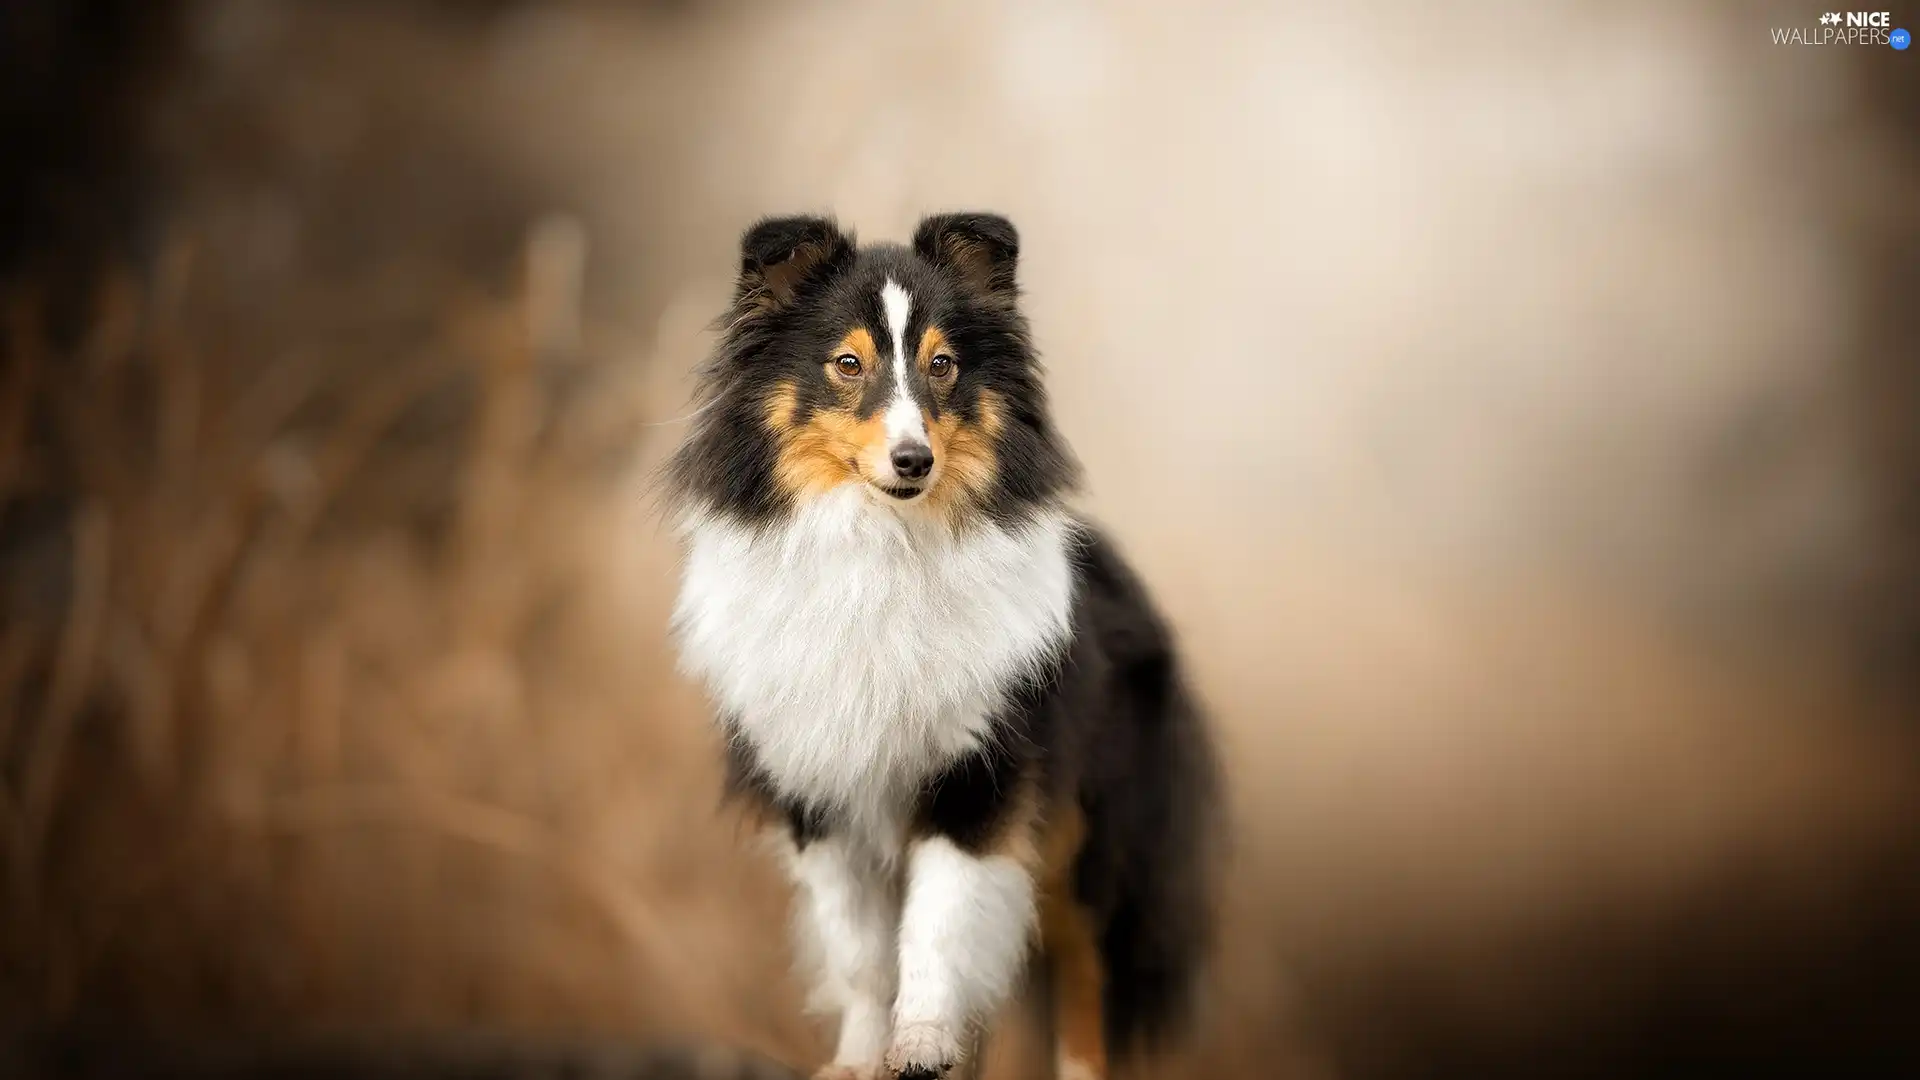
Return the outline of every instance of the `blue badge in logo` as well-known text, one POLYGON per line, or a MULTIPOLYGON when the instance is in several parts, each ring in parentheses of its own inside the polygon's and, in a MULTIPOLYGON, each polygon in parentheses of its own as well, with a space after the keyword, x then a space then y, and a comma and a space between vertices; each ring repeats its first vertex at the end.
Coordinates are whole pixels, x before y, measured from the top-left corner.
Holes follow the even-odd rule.
POLYGON ((1911 43, 1911 35, 1906 29, 1894 29, 1889 35, 1889 43, 1894 50, 1899 51, 1906 50, 1911 43))

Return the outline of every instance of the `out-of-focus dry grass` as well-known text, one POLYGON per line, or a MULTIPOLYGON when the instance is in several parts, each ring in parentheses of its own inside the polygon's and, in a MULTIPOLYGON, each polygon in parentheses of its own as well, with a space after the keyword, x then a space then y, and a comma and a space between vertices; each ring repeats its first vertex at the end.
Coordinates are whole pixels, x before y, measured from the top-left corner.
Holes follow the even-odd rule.
MULTIPOLYGON (((762 212, 831 206, 864 232, 902 234, 919 210, 962 203, 1006 209, 1029 237, 1025 280, 1062 420, 1090 467, 1089 507, 1121 535, 1178 624, 1229 754, 1237 831, 1224 952, 1200 1049, 1168 1075, 1394 1076, 1687 1071, 1706 1062, 1893 1048, 1916 987, 1912 621, 1905 340, 1887 333, 1920 222, 1884 214, 1920 177, 1884 76, 1743 43, 1773 16, 1711 9, 1527 12, 1486 4, 1444 19, 1221 4, 1177 17, 1146 6, 598 5, 374 5, 190 4, 165 90, 138 109, 152 157, 146 224, 84 291, 34 273, 10 282, 0 402, 5 919, 0 932, 0 1014, 38 1023, 260 1036, 463 1029, 717 1040, 807 1065, 824 1049, 786 973, 782 888, 717 802, 717 765, 699 696, 674 676, 663 632, 674 556, 646 501, 646 472, 670 446, 741 223, 762 212), (939 80, 857 63, 816 79, 805 60, 848 40, 939 80)), ((1027 1076, 1018 1037, 997 1045, 993 1076, 1027 1076)))
MULTIPOLYGON (((592 409, 553 407, 540 386, 576 316, 577 235, 556 223, 531 237, 521 295, 452 297, 437 324, 360 381, 339 381, 312 366, 328 344, 304 340, 276 364, 233 355, 221 344, 222 314, 195 287, 190 247, 169 254, 154 280, 108 284, 83 339, 67 353, 48 346, 29 306, 15 305, 9 517, 25 550, 12 566, 8 655, 9 995, 17 1009, 58 1016, 76 1008, 122 1008, 160 1022, 231 1008, 235 1022, 299 1014, 316 1019, 378 999, 385 1018, 403 1023, 520 1010, 569 1025, 654 1024, 667 1031, 717 1024, 744 986, 760 994, 758 969, 726 970, 740 931, 707 901, 747 889, 713 809, 711 769, 695 725, 659 725, 661 711, 694 712, 672 689, 659 635, 592 627, 582 544, 609 526, 591 476, 628 437, 610 385, 592 409), (502 952, 535 961, 509 981, 485 976, 502 952), (408 912, 386 901, 407 894, 428 902, 408 912), (634 883, 655 874, 666 888, 651 896, 634 883)), ((355 296, 316 296, 310 301, 351 310, 355 296)))

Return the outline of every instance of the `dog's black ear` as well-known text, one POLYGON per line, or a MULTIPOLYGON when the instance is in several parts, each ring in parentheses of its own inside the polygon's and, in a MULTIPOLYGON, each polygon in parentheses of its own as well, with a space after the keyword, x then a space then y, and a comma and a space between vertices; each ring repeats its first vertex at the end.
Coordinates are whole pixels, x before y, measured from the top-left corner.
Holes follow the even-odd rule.
POLYGON ((1006 217, 988 213, 965 212, 933 215, 922 220, 915 233, 913 245, 917 253, 935 264, 954 271, 971 287, 985 297, 1011 301, 1017 292, 1016 272, 1019 244, 1017 230, 1006 217))
POLYGON ((813 216, 792 216, 761 219, 743 234, 741 242, 741 262, 735 304, 744 303, 767 310, 776 310, 790 304, 804 286, 826 278, 850 261, 854 253, 854 239, 828 218, 813 216))

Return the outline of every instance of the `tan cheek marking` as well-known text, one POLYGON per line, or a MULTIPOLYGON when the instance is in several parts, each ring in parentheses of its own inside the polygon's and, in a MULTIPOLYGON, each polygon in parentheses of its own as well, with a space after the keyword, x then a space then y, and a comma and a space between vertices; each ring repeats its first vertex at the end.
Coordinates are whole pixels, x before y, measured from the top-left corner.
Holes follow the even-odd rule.
POLYGON ((861 422, 849 413, 835 410, 822 410, 798 424, 789 424, 782 434, 783 440, 776 472, 777 479, 784 489, 795 495, 817 495, 863 475, 871 475, 873 446, 879 445, 884 452, 884 423, 878 418, 861 422))
POLYGON ((939 481, 926 497, 944 510, 954 510, 970 501, 984 498, 995 482, 998 466, 995 443, 1002 426, 1002 407, 999 396, 989 390, 981 394, 975 421, 964 423, 956 413, 948 412, 929 427, 929 440, 941 471, 939 481))

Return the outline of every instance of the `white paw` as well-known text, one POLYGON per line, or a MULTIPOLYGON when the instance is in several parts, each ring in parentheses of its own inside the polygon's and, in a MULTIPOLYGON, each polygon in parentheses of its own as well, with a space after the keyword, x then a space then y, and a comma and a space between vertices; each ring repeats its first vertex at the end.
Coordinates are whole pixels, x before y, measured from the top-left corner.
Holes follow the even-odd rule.
POLYGON ((892 1076, 905 1080, 931 1080, 945 1076, 961 1057, 961 1049, 958 1039, 945 1028, 931 1024, 906 1024, 895 1030, 885 1063, 892 1076))

